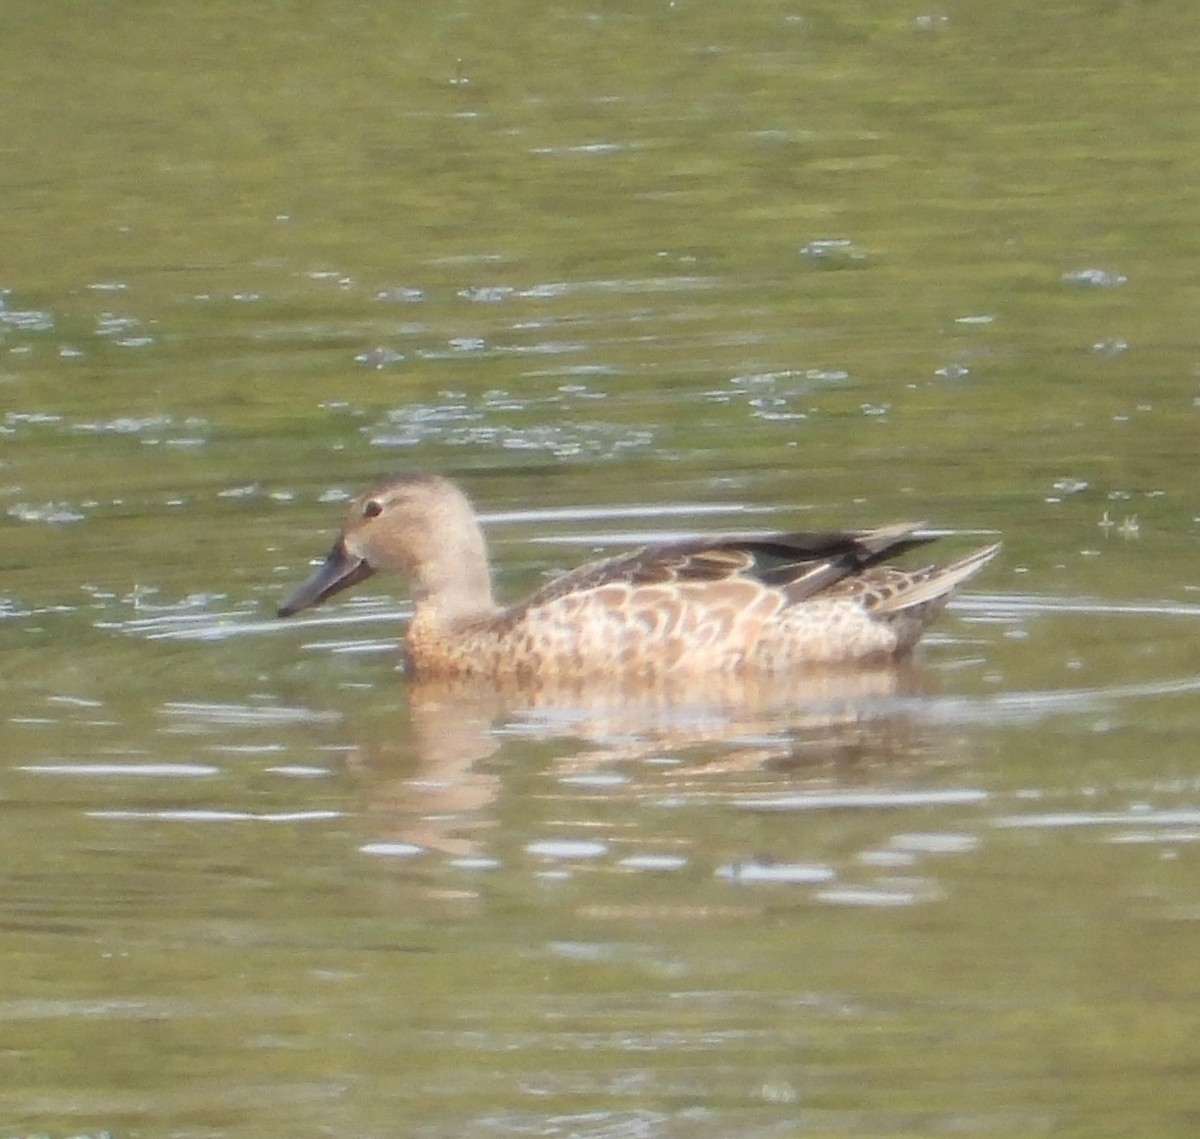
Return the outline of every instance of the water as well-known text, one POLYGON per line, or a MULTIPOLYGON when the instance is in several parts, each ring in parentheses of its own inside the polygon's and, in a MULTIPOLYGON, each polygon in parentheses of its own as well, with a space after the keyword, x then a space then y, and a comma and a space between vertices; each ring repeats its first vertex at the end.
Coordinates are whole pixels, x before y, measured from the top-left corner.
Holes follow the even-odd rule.
POLYGON ((726 1137, 931 1135, 1192 1136, 1196 1129, 1197 733, 1196 414, 1192 237, 1194 37, 1189 7, 1063 4, 1044 10, 770 3, 487 8, 345 3, 312 9, 161 3, 3 14, 0 318, 0 756, 1 1135, 726 1137), (325 609, 280 623, 273 609, 327 547, 346 497, 390 470, 418 467, 462 480, 484 516, 501 596, 512 599, 579 560, 655 536, 929 520, 949 556, 1002 534, 1006 551, 939 622, 911 669, 675 697, 595 690, 564 703, 410 684, 395 670, 407 596, 380 576, 325 609))

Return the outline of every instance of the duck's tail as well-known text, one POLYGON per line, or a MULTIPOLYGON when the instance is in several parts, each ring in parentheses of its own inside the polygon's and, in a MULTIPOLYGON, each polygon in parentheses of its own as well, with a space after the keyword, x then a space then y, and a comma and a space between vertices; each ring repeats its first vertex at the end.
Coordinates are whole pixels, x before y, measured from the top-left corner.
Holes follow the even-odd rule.
POLYGON ((915 573, 912 582, 907 588, 899 589, 890 597, 881 602, 876 611, 880 613, 895 613, 940 600, 945 600, 953 590, 979 572, 1001 549, 1002 543, 998 543, 979 549, 945 565, 929 567, 926 571, 915 573))

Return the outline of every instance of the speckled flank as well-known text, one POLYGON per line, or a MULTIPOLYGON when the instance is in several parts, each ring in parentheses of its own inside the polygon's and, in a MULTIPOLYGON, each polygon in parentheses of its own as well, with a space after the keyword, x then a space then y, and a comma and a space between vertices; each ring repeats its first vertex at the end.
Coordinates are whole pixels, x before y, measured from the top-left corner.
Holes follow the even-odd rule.
POLYGON ((720 538, 648 547, 588 564, 560 577, 517 605, 503 610, 493 600, 483 536, 468 501, 452 483, 432 475, 403 475, 355 499, 345 527, 324 565, 280 610, 284 615, 318 603, 376 570, 397 570, 411 577, 415 610, 405 641, 410 667, 421 676, 554 676, 690 674, 743 671, 777 672, 816 664, 840 664, 884 659, 908 653, 958 585, 980 570, 1000 548, 992 545, 945 565, 904 571, 884 559, 928 543, 910 524, 861 533, 783 534, 757 539, 720 538))

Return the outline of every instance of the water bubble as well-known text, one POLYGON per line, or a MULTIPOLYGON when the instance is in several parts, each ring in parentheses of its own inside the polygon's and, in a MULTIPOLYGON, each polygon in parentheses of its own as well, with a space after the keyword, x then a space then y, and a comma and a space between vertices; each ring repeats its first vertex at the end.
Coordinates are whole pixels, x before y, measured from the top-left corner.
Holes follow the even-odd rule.
POLYGON ((1099 268, 1084 268, 1063 273, 1062 280, 1066 284, 1100 288, 1109 288, 1123 285, 1129 279, 1125 275, 1099 268))

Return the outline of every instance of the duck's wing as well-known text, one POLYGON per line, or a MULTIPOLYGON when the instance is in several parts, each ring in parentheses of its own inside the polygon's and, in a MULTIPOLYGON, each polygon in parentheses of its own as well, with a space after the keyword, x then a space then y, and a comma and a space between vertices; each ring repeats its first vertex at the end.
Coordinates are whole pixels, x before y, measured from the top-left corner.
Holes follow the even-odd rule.
POLYGON ((527 609, 612 584, 637 586, 748 581, 783 592, 786 605, 797 604, 848 579, 859 579, 884 561, 935 540, 914 534, 923 523, 904 523, 869 531, 783 533, 762 538, 722 537, 642 547, 617 556, 590 562, 553 580, 529 597, 519 608, 527 609))

